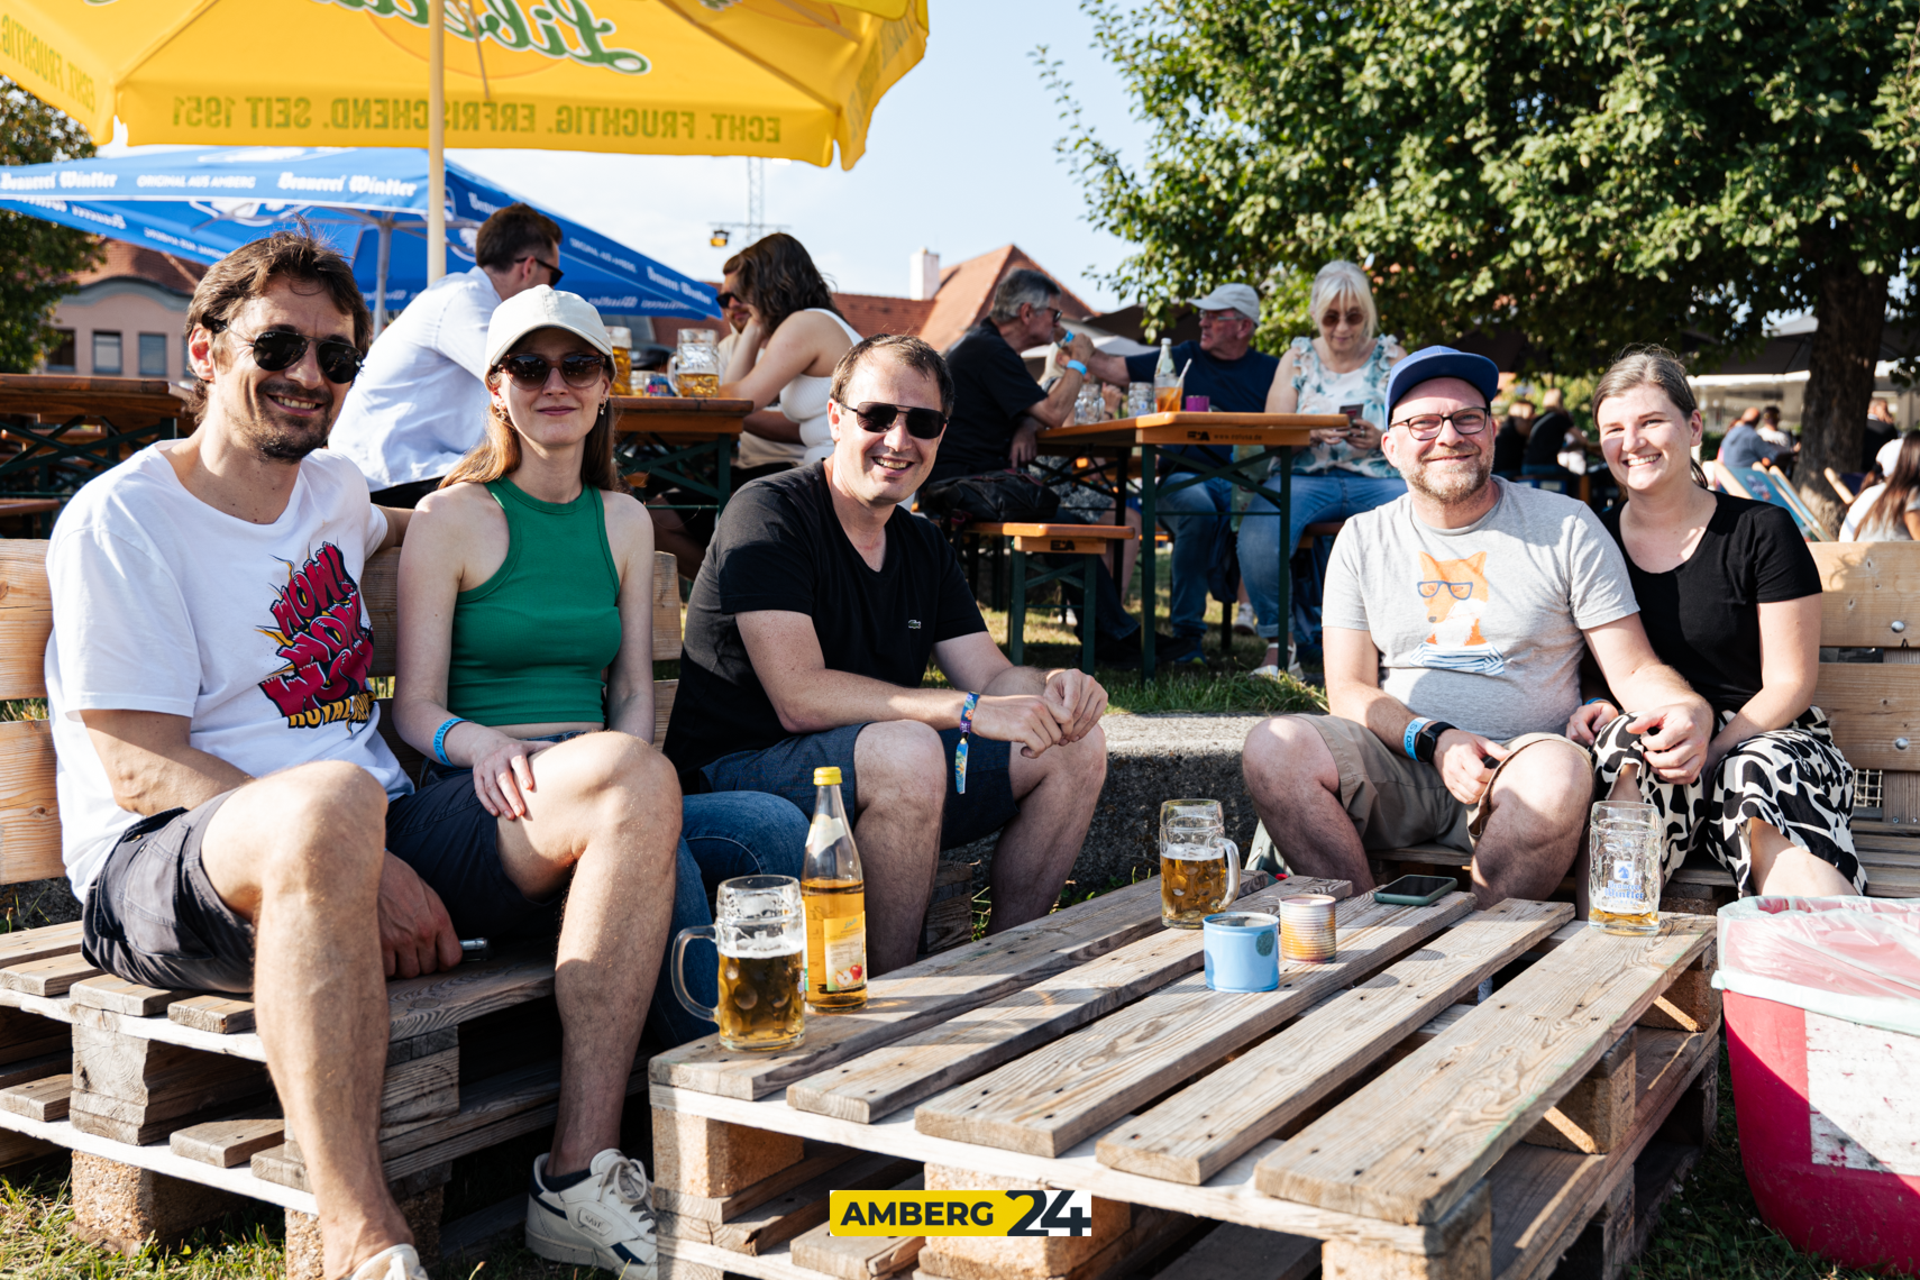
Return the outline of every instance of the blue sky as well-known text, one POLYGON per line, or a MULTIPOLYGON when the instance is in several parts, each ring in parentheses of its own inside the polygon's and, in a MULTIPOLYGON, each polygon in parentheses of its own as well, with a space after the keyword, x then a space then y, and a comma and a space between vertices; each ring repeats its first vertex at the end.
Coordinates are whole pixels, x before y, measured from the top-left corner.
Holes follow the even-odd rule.
MULTIPOLYGON (((1146 132, 1131 120, 1119 76, 1091 49, 1086 20, 1072 0, 931 0, 928 55, 880 102, 865 155, 852 171, 767 162, 765 217, 802 239, 824 272, 844 291, 905 295, 910 254, 924 245, 949 265, 1011 240, 1101 309, 1125 304, 1091 279, 1118 264, 1128 246, 1088 225, 1083 192, 1053 148, 1064 126, 1029 54, 1042 43, 1064 64, 1089 119, 1133 161, 1141 156, 1146 132)), ((706 244, 713 222, 745 220, 747 163, 741 158, 664 157, 476 150, 448 153, 502 185, 549 201, 558 210, 692 275, 716 280, 729 252, 706 244)))

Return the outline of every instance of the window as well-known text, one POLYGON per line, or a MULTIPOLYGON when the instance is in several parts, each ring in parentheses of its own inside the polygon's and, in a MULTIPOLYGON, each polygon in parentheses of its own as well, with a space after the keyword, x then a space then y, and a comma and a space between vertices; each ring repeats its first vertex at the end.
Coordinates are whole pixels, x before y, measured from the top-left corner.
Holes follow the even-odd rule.
POLYGON ((92 374, 101 376, 118 375, 122 373, 122 336, 119 332, 95 331, 92 336, 92 374))
POLYGON ((74 329, 55 329, 56 340, 46 353, 46 367, 49 372, 74 372, 76 365, 76 335, 74 329))
POLYGON ((140 333, 139 338, 139 361, 138 370, 141 377, 167 377, 167 335, 159 333, 140 333))

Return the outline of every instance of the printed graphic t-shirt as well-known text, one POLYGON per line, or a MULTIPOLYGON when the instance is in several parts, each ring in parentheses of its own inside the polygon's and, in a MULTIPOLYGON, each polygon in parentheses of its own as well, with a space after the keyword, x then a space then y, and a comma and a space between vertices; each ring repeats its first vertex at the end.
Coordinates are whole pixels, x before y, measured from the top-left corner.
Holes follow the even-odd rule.
POLYGON ((1623 555, 1592 510, 1574 499, 1494 479, 1499 495, 1492 510, 1470 526, 1442 531, 1418 521, 1408 496, 1349 519, 1334 547, 1324 592, 1323 626, 1369 631, 1380 654, 1380 687, 1420 716, 1441 719, 1498 741, 1530 732, 1561 732, 1579 701, 1578 665, 1584 649, 1583 631, 1638 612, 1623 555))
POLYGON ((747 484, 730 499, 690 595, 679 689, 664 749, 690 789, 705 789, 693 775, 701 767, 733 752, 763 749, 789 738, 746 652, 736 615, 767 610, 799 613, 811 617, 827 669, 859 674, 907 688, 920 687, 936 643, 987 629, 952 548, 933 523, 896 507, 888 522, 883 566, 872 570, 847 537, 832 507, 821 462, 747 484))
POLYGON ((172 443, 149 447, 82 488, 58 519, 47 555, 54 623, 45 661, 66 866, 75 894, 84 899, 109 850, 140 816, 117 807, 105 771, 78 712, 129 709, 189 717, 191 745, 256 776, 315 760, 344 760, 369 770, 392 798, 412 789, 377 730, 378 710, 367 685, 374 643, 359 583, 367 555, 386 536, 387 518, 368 502, 366 481, 348 460, 322 450, 304 459, 287 508, 273 524, 256 525, 219 511, 186 491, 165 455, 172 443))

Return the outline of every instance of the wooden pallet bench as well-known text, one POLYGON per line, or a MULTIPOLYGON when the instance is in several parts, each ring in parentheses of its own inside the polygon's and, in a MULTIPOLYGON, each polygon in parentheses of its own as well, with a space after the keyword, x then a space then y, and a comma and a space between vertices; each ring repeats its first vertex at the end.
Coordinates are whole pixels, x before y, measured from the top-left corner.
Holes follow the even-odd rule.
POLYGON ((1094 669, 1096 575, 1107 551, 1139 536, 1128 526, 1055 523, 970 522, 961 528, 962 534, 989 539, 1008 538, 1012 549, 1012 587, 1009 599, 1008 656, 1015 665, 1024 663, 1024 627, 1028 594, 1033 588, 1059 580, 1079 577, 1082 591, 1082 670, 1091 675, 1094 669), (1027 560, 1029 554, 1081 556, 1080 562, 1030 575, 1027 560))
POLYGON ((1317 887, 1339 895, 1340 955, 1327 965, 1283 964, 1279 990, 1243 996, 1207 991, 1201 972, 1201 934, 1158 927, 1158 882, 1152 879, 877 980, 862 1013, 810 1020, 803 1045, 780 1054, 729 1053, 707 1039, 656 1057, 650 1067, 664 1276, 785 1280, 914 1274, 932 1280, 1090 1280, 1103 1275, 1301 1277, 1319 1265, 1330 1280, 1544 1276, 1563 1261, 1569 1273, 1617 1276, 1645 1240, 1655 1213, 1711 1131, 1719 1021, 1711 918, 1669 915, 1656 936, 1615 937, 1572 922, 1568 904, 1510 901, 1480 912, 1463 892, 1424 908, 1392 907, 1349 896, 1347 884, 1295 879, 1251 886, 1243 907, 1317 887), (953 1237, 834 1239, 823 1222, 827 1190, 899 1188, 917 1177, 927 1189, 1072 1188, 1093 1194, 1092 1236, 1030 1240, 953 1237))
MULTIPOLYGON (((0 934, 0 1169, 62 1147, 74 1152, 75 1230, 99 1243, 130 1250, 151 1236, 165 1241, 233 1208, 240 1196, 289 1210, 289 1275, 318 1275, 318 1239, 300 1151, 283 1131, 249 1001, 225 995, 150 989, 102 974, 80 956, 80 926, 76 923, 0 934)), ((440 1196, 453 1159, 553 1124, 557 1104, 559 1029, 550 949, 465 964, 451 972, 389 983, 390 1039, 381 1122, 381 1147, 395 1192, 429 1250, 438 1227, 440 1196)), ((0 885, 62 875, 51 734, 45 721, 0 722, 0 885)), ((45 698, 41 663, 52 620, 43 541, 0 540, 0 699, 45 698)), ((378 640, 372 675, 392 677, 398 554, 390 551, 367 564, 361 583, 378 640)), ((655 657, 678 657, 681 641, 680 604, 670 555, 655 562, 655 657)), ((657 731, 663 734, 677 681, 655 685, 657 731)), ((384 713, 381 727, 411 773, 421 757, 397 737, 384 713)))

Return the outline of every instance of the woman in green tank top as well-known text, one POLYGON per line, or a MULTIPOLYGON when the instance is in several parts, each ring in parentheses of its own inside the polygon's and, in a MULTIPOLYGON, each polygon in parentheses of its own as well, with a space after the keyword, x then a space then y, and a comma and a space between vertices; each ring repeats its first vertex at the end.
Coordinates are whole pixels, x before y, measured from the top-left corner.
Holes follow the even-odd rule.
MULTIPOLYGON (((541 756, 578 736, 612 730, 651 744, 656 736, 652 652, 653 530, 644 507, 624 489, 614 461, 607 337, 590 305, 571 294, 552 294, 537 314, 577 322, 573 329, 549 319, 506 344, 499 312, 488 344, 501 352, 486 376, 491 398, 486 437, 422 503, 409 527, 399 574, 399 643, 394 716, 401 735, 428 758, 423 787, 467 787, 506 831, 536 806, 541 756)), ((791 802, 755 792, 685 797, 675 863, 655 884, 626 887, 644 897, 635 911, 671 910, 667 941, 681 929, 712 922, 706 882, 759 872, 798 875, 808 821, 791 802)), ((652 1032, 672 1044, 712 1032, 668 994, 653 1001, 652 1032)), ((714 1004, 715 969, 689 961, 687 983, 697 997, 714 1004)), ((648 745, 645 764, 665 764, 648 745)), ((678 787, 668 767, 659 785, 678 787)), ((523 308, 518 295, 500 308, 523 308)))

